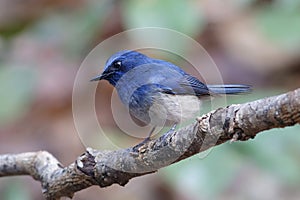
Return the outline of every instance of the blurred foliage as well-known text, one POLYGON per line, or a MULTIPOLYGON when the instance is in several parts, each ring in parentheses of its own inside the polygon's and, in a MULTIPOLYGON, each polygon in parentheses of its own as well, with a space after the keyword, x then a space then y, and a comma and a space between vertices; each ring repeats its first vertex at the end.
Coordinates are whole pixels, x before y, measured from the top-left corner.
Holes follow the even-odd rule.
POLYGON ((203 30, 204 26, 204 20, 202 15, 200 11, 194 7, 196 1, 192 0, 182 1, 175 1, 169 0, 161 1, 157 0, 149 1, 130 0, 128 1, 123 1, 124 9, 123 11, 124 15, 124 22, 127 28, 155 27, 169 28, 186 34, 190 36, 194 36, 203 30))
POLYGON ((80 55, 85 54, 86 49, 88 49, 95 36, 95 34, 103 25, 105 17, 112 8, 112 4, 108 1, 103 1, 99 3, 95 1, 90 1, 87 5, 79 10, 68 12, 61 12, 53 13, 42 18, 30 28, 30 34, 37 39, 48 41, 46 40, 54 41, 60 44, 60 48, 66 55, 70 55, 78 57, 80 55))
POLYGON ((7 180, 7 181, 4 187, 4 192, 0 196, 2 200, 30 200, 31 198, 29 193, 27 189, 25 188, 24 187, 22 183, 15 178, 12 178, 12 180, 7 180))
POLYGON ((239 143, 232 148, 236 152, 240 153, 242 157, 249 157, 255 161, 257 165, 267 172, 272 174, 282 184, 293 186, 298 186, 300 183, 300 173, 299 169, 300 165, 299 155, 300 157, 299 147, 300 137, 296 134, 300 132, 300 126, 298 126, 281 129, 270 130, 257 137, 255 142, 251 142, 247 144, 239 143))
POLYGON ((8 66, 0 68, 0 86, 1 84, 0 91, 1 96, 0 111, 0 127, 8 123, 15 121, 19 117, 23 115, 29 111, 31 102, 32 102, 33 98, 36 80, 35 74, 33 70, 29 68, 9 67, 8 66))
POLYGON ((295 0, 291 0, 283 1, 277 0, 271 5, 267 5, 261 8, 257 16, 257 20, 263 33, 265 33, 267 38, 275 42, 280 44, 283 48, 299 50, 300 36, 300 1, 295 0))

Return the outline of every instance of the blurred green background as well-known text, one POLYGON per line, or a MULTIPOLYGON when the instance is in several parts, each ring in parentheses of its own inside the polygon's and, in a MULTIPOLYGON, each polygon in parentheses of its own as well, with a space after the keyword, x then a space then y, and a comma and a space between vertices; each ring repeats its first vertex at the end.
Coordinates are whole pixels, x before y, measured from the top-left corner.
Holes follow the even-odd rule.
MULTIPOLYGON (((230 0, 226 1, 216 0, 159 1, 155 0, 140 1, 136 0, 120 1, 72 0, 0 0, 0 153, 15 153, 27 151, 47 150, 54 154, 63 164, 68 165, 85 150, 77 136, 72 117, 72 88, 76 73, 83 59, 98 43, 115 34, 131 28, 154 26, 174 29, 190 36, 204 46, 218 66, 226 83, 244 83, 253 85, 255 91, 249 95, 228 99, 228 103, 239 103, 277 94, 298 88, 300 83, 300 0, 230 0)), ((103 189, 92 187, 77 193, 73 199, 172 199, 176 200, 183 199, 300 199, 300 129, 299 125, 293 127, 268 131, 257 136, 254 140, 224 144, 215 148, 205 157, 203 153, 161 170, 155 174, 133 179, 126 187, 114 186, 103 189)), ((0 200, 9 200, 42 199, 40 184, 29 177, 8 177, 0 179, 0 200)), ((108 127, 116 128, 110 112, 107 108, 101 112, 103 123, 108 127)), ((109 97, 113 88, 104 83, 101 90, 109 97)), ((107 100, 106 108, 111 101, 107 100)))

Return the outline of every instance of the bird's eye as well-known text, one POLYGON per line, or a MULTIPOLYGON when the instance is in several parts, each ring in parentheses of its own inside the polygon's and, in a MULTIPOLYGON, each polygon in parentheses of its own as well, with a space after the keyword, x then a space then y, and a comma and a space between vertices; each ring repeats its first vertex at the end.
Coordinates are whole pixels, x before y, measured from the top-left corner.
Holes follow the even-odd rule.
POLYGON ((116 68, 120 68, 122 63, 120 62, 122 61, 118 61, 114 63, 114 65, 116 68))

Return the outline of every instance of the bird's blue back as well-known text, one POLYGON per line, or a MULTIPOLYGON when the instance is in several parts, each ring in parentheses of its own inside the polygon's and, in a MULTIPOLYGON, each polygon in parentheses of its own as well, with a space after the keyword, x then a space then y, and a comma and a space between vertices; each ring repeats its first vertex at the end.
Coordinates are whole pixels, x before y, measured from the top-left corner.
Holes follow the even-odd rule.
POLYGON ((113 85, 116 86, 118 82, 122 79, 122 77, 128 73, 134 73, 133 77, 127 75, 126 80, 121 81, 123 85, 129 85, 129 86, 137 84, 134 82, 150 84, 148 83, 158 84, 157 86, 160 84, 164 85, 164 88, 168 87, 168 90, 172 90, 174 94, 181 95, 188 94, 192 94, 198 96, 209 94, 208 88, 201 82, 196 78, 188 74, 179 67, 169 62, 162 60, 150 58, 145 55, 138 52, 125 50, 125 51, 118 52, 111 56, 108 60, 105 67, 104 71, 109 70, 113 62, 117 60, 121 61, 124 68, 117 71, 118 76, 114 77, 113 85))

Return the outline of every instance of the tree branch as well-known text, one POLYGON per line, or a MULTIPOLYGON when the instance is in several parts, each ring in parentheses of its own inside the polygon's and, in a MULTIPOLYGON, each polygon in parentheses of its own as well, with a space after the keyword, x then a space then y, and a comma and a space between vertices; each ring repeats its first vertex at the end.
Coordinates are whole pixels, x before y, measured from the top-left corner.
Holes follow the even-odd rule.
POLYGON ((295 125, 300 123, 300 89, 284 94, 247 103, 227 106, 226 108, 221 108, 199 117, 196 122, 180 130, 168 133, 157 139, 148 141, 131 148, 112 151, 100 151, 89 148, 73 163, 67 167, 63 167, 50 153, 44 151, 15 154, 8 154, 0 155, 0 176, 23 175, 29 175, 41 182, 44 196, 47 199, 58 199, 63 196, 72 197, 74 193, 92 185, 98 185, 101 187, 106 187, 116 183, 123 186, 132 178, 155 172, 159 168, 167 166, 205 150, 228 141, 234 141, 239 140, 244 141, 255 137, 259 132, 270 129, 295 125))

